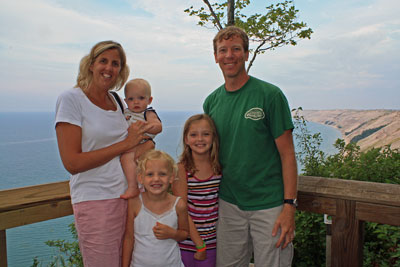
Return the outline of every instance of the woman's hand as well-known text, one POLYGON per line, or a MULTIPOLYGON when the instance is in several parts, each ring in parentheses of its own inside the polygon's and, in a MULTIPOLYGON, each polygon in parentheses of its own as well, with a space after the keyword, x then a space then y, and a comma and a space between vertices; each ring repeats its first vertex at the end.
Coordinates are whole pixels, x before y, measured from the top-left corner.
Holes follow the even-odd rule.
POLYGON ((128 129, 128 135, 126 138, 126 142, 128 142, 130 146, 129 149, 131 149, 138 145, 143 139, 146 139, 150 137, 143 135, 145 133, 146 127, 146 123, 142 121, 138 121, 134 123, 130 125, 130 126, 128 129))

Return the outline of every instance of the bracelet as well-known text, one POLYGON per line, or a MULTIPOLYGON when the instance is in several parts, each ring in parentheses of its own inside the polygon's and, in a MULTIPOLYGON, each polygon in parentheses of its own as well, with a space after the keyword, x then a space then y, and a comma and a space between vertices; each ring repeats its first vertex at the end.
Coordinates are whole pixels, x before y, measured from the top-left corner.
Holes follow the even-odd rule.
POLYGON ((206 244, 204 240, 203 239, 203 244, 200 246, 196 246, 196 248, 197 250, 202 249, 206 247, 206 244))
POLYGON ((206 250, 206 246, 200 249, 197 249, 197 252, 202 252, 206 250))

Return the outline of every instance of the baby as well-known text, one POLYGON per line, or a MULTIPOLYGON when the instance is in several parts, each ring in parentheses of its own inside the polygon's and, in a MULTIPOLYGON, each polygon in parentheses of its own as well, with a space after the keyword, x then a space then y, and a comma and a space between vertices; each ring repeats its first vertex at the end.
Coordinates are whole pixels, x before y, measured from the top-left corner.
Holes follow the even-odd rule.
MULTIPOLYGON (((153 99, 151 95, 151 88, 149 83, 143 79, 132 79, 125 86, 124 92, 125 94, 125 101, 128 107, 124 112, 129 124, 133 123, 139 120, 146 122, 146 131, 145 135, 147 135, 152 139, 159 133, 162 131, 162 124, 155 110, 147 106, 150 105, 153 99)), ((121 157, 121 164, 128 183, 128 187, 124 194, 119 197, 126 199, 134 197, 139 194, 139 189, 136 177, 136 152, 134 149, 132 152, 124 153, 121 157)), ((143 140, 145 143, 147 140, 143 140)))

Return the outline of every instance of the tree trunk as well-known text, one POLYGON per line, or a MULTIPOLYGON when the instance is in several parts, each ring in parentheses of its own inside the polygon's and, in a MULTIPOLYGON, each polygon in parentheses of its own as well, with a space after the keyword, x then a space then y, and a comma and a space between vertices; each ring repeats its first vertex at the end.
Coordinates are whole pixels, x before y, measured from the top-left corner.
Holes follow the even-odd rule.
POLYGON ((235 8, 235 4, 234 0, 228 0, 227 10, 227 14, 228 20, 227 26, 230 26, 235 25, 234 12, 235 8))

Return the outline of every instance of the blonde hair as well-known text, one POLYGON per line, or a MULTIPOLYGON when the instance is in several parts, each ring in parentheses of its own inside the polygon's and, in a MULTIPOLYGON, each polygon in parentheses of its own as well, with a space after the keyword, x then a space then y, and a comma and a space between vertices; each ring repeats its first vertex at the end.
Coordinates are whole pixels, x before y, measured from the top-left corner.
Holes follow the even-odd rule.
POLYGON ((218 159, 219 145, 219 141, 215 125, 212 119, 206 114, 198 114, 190 117, 185 123, 183 131, 183 135, 182 139, 183 143, 183 151, 180 157, 180 161, 183 165, 187 171, 193 174, 197 171, 192 155, 192 151, 189 145, 186 144, 185 140, 191 126, 193 122, 203 120, 207 121, 212 131, 212 143, 210 151, 210 160, 213 170, 215 174, 221 174, 221 167, 218 159))
POLYGON ((151 87, 149 83, 149 82, 144 79, 140 78, 136 78, 127 82, 124 88, 124 92, 125 96, 127 94, 128 86, 134 84, 140 85, 141 86, 145 89, 148 96, 151 96, 151 87))
POLYGON ((137 166, 137 173, 140 174, 144 174, 146 170, 146 165, 148 161, 155 160, 163 160, 167 163, 167 167, 168 171, 172 174, 173 174, 174 179, 177 175, 177 166, 174 160, 170 155, 165 152, 158 150, 149 150, 144 154, 140 157, 137 166))
POLYGON ((121 69, 114 85, 110 89, 114 89, 119 90, 125 83, 128 78, 129 74, 129 68, 126 62, 126 55, 122 47, 119 43, 112 41, 102 41, 93 46, 89 54, 83 57, 80 62, 79 71, 77 79, 77 83, 74 87, 80 88, 84 91, 86 91, 93 78, 93 74, 90 70, 90 66, 94 63, 97 57, 105 51, 112 49, 117 49, 119 53, 120 57, 121 69))
POLYGON ((244 30, 236 26, 228 26, 217 33, 213 40, 213 45, 214 53, 217 53, 217 43, 222 41, 223 40, 228 40, 233 37, 239 37, 243 42, 243 46, 244 52, 247 52, 249 48, 249 40, 248 36, 244 30))

